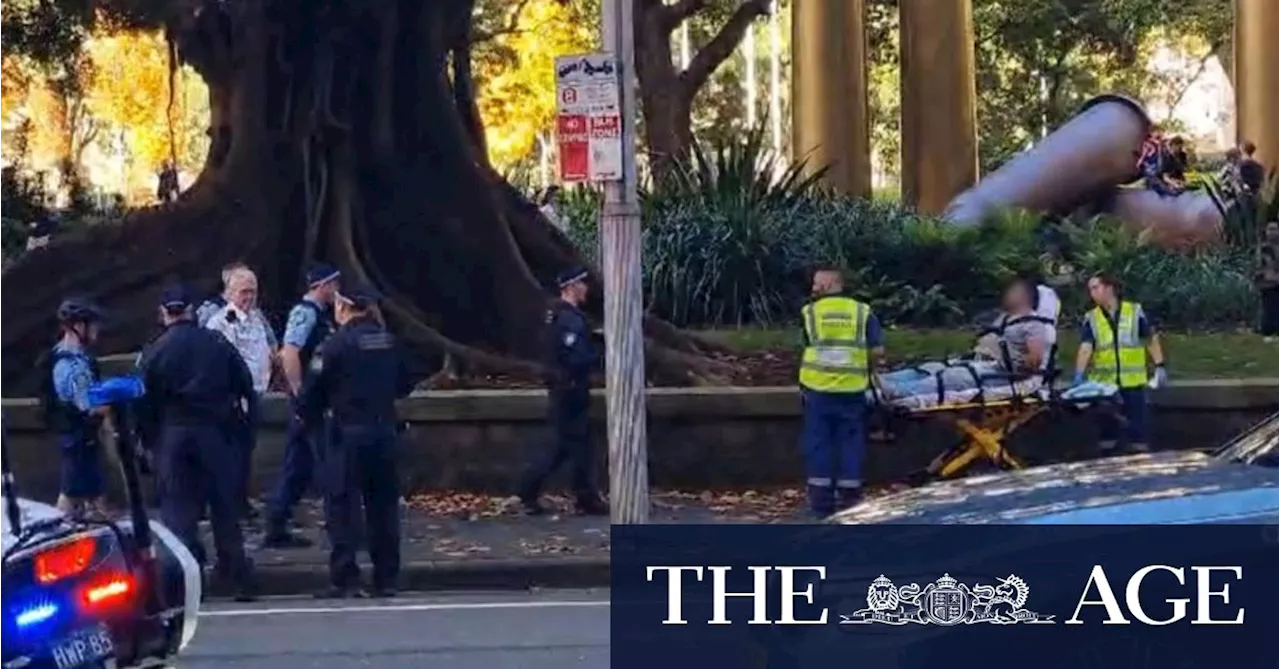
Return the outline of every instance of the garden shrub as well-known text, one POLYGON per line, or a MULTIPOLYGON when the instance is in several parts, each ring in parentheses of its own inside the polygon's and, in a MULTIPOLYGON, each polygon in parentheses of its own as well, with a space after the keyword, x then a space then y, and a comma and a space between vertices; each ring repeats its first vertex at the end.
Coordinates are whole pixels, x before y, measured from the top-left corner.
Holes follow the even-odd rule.
MULTIPOLYGON (((1058 287, 1068 319, 1082 315, 1088 306, 1082 283, 1094 272, 1107 271, 1120 278, 1128 296, 1143 303, 1159 324, 1176 329, 1231 329, 1252 323, 1258 300, 1252 284, 1256 251, 1238 228, 1229 247, 1180 255, 1136 243, 1116 221, 1100 218, 1081 224, 1048 221, 1030 212, 1005 211, 978 227, 958 228, 882 200, 860 200, 825 192, 797 166, 781 167, 765 152, 763 143, 749 136, 739 144, 708 154, 698 154, 661 189, 643 195, 643 264, 647 307, 655 314, 687 327, 793 324, 809 290, 809 274, 817 264, 844 268, 850 292, 870 301, 883 321, 891 325, 923 327, 956 326, 998 306, 1000 288, 1014 275, 1036 272, 1058 287)), ((581 188, 567 196, 564 209, 571 222, 570 235, 586 258, 597 263, 599 194, 581 188)))

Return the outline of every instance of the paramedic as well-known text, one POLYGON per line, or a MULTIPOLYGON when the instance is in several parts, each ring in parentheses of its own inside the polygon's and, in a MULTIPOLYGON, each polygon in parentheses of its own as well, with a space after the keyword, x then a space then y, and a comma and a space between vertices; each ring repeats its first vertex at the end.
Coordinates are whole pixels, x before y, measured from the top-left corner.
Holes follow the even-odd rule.
POLYGON ((1167 383, 1164 354, 1158 336, 1139 303, 1120 300, 1118 282, 1104 274, 1098 274, 1088 279, 1087 288, 1096 306, 1084 318, 1081 325, 1081 342, 1076 358, 1074 385, 1078 385, 1088 380, 1097 383, 1113 384, 1118 388, 1123 410, 1123 428, 1113 415, 1102 416, 1100 448, 1104 451, 1112 451, 1122 443, 1132 451, 1142 452, 1149 448, 1147 395, 1148 378, 1147 355, 1155 367, 1152 387, 1160 387, 1167 383))
POLYGON ((837 501, 843 506, 852 505, 860 499, 862 491, 861 471, 866 441, 865 415, 868 407, 866 393, 870 385, 871 357, 883 358, 882 329, 868 305, 844 294, 843 277, 837 269, 823 268, 814 273, 813 298, 802 308, 804 345, 799 374, 803 405, 803 447, 807 476, 807 487, 811 511, 820 517, 835 512, 837 501))

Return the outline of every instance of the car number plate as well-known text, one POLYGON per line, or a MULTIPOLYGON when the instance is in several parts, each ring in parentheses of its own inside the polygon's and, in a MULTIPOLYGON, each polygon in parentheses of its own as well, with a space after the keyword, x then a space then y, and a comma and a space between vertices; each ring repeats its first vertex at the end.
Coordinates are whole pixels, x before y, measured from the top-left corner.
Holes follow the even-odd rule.
POLYGON ((111 657, 114 652, 114 645, 110 634, 104 625, 98 626, 79 631, 52 645, 51 654, 58 669, 77 669, 88 666, 98 666, 100 662, 111 657))

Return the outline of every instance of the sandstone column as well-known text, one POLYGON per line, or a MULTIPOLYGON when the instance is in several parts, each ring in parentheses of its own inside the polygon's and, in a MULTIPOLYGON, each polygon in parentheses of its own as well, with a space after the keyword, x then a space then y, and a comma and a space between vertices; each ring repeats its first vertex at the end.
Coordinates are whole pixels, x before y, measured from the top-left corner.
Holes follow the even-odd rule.
POLYGON ((1269 169, 1276 168, 1280 159, 1277 130, 1280 120, 1280 108, 1277 103, 1278 90, 1277 80, 1280 75, 1278 64, 1278 32, 1277 23, 1280 18, 1280 4, 1275 0, 1235 0, 1235 43, 1233 84, 1235 93, 1238 142, 1251 141, 1257 145, 1256 158, 1269 169))
POLYGON ((978 176, 975 71, 971 0, 899 0, 900 21, 902 160, 903 202, 929 214, 941 213, 951 199, 975 183, 978 176))
POLYGON ((792 156, 797 160, 806 157, 813 168, 829 164, 826 181, 840 192, 869 197, 871 188, 870 144, 867 108, 865 14, 864 0, 792 0, 792 156))

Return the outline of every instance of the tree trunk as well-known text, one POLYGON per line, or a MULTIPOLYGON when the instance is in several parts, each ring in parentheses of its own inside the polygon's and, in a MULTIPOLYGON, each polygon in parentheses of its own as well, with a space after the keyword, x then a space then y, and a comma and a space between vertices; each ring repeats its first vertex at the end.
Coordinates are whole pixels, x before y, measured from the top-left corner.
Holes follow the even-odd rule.
POLYGON ((693 143, 691 108, 693 95, 682 81, 674 64, 671 48, 671 26, 661 21, 662 6, 638 13, 635 30, 637 83, 644 123, 643 128, 650 161, 650 169, 655 178, 660 180, 692 149, 693 143))
MULTIPOLYGON (((24 256, 3 273, 3 377, 6 393, 29 392, 39 375, 30 362, 52 342, 56 304, 67 294, 85 295, 103 303, 111 315, 101 348, 105 351, 135 351, 153 333, 156 298, 166 281, 181 280, 212 289, 220 266, 243 258, 258 268, 267 308, 278 313, 298 295, 305 263, 318 258, 338 264, 345 276, 375 285, 387 298, 383 309, 397 333, 432 365, 449 356, 482 373, 538 373, 538 336, 548 299, 545 287, 556 273, 580 261, 571 244, 487 164, 468 68, 449 59, 467 58, 473 0, 376 0, 350 4, 291 1, 269 4, 207 2, 167 28, 181 55, 210 85, 212 143, 202 174, 176 202, 134 212, 118 225, 102 225, 24 256)), ((663 383, 728 381, 733 369, 704 355, 709 345, 662 322, 649 321, 651 371, 663 383)))

